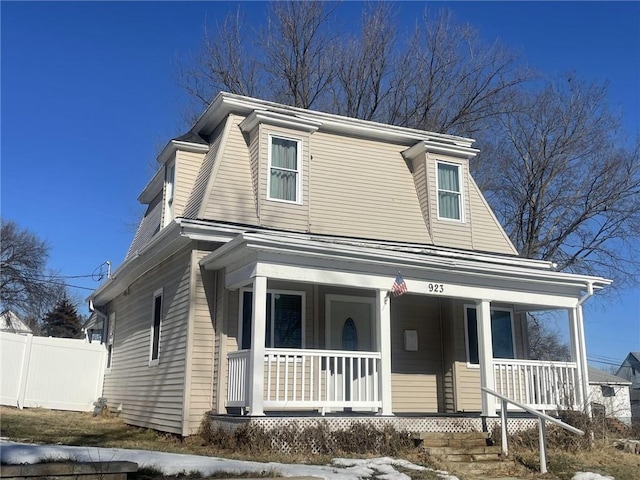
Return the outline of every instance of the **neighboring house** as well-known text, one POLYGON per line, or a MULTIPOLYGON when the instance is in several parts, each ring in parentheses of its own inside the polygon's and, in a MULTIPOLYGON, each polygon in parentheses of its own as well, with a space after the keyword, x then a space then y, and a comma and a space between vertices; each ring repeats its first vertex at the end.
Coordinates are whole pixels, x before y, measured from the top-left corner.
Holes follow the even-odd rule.
POLYGON ((19 317, 19 316, 10 310, 6 310, 0 314, 0 331, 12 333, 23 334, 32 334, 32 329, 25 324, 19 317))
POLYGON ((482 385, 540 409, 582 408, 589 403, 582 305, 595 291, 611 283, 603 278, 556 272, 552 263, 520 258, 469 173, 469 162, 478 152, 470 139, 398 127, 306 110, 221 92, 187 134, 170 141, 158 157, 161 166, 137 199, 148 207, 123 263, 90 298, 96 313, 108 322, 108 365, 103 393, 110 404, 122 405, 122 417, 131 424, 187 435, 196 432, 206 412, 213 412, 217 421, 270 421, 269 426, 302 412, 340 419, 355 414, 425 422, 438 413, 436 428, 444 428, 448 417, 494 417, 498 403, 479 389, 482 385), (528 361, 526 312, 558 309, 566 314, 572 339, 573 362, 528 361), (402 297, 389 294, 394 282, 408 291, 402 297))
POLYGON ((616 375, 631 382, 630 391, 630 396, 632 419, 634 423, 640 423, 640 352, 630 352, 616 373, 616 375))
POLYGON ((608 373, 590 366, 588 368, 589 387, 590 391, 589 397, 594 413, 599 412, 604 416, 608 418, 615 418, 628 425, 631 425, 631 417, 630 388, 631 382, 615 375, 608 373))

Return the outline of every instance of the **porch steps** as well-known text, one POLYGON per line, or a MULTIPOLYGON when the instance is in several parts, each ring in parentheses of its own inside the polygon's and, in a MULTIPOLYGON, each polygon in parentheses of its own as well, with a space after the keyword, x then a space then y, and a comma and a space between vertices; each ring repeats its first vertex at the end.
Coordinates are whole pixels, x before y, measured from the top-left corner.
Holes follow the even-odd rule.
POLYGON ((450 462, 493 462, 502 461, 501 450, 499 446, 492 445, 488 433, 480 432, 442 433, 423 432, 413 435, 414 440, 419 447, 429 455, 441 457, 443 459, 450 462))

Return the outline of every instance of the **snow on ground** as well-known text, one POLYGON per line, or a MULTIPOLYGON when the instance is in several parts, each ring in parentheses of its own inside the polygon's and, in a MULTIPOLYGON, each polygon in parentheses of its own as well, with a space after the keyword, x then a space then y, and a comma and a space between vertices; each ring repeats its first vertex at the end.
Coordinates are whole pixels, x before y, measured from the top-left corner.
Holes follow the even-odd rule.
MULTIPOLYGON (((185 472, 198 471, 205 475, 211 475, 217 472, 226 472, 231 474, 273 472, 286 477, 314 476, 329 480, 356 480, 375 477, 381 480, 410 480, 409 476, 398 471, 395 467, 400 467, 411 470, 432 470, 404 460, 385 457, 364 460, 358 459, 334 459, 332 465, 310 465, 254 462, 193 455, 177 454, 142 450, 90 447, 81 447, 58 445, 33 445, 0 440, 0 458, 2 462, 15 464, 22 463, 34 463, 47 459, 71 459, 75 461, 130 461, 138 463, 139 467, 154 467, 169 475, 185 472)), ((459 480, 456 476, 440 471, 435 471, 439 477, 448 480, 459 480)))
POLYGON ((572 480, 614 480, 614 477, 610 476, 604 476, 596 473, 588 472, 577 472, 572 478, 572 480))

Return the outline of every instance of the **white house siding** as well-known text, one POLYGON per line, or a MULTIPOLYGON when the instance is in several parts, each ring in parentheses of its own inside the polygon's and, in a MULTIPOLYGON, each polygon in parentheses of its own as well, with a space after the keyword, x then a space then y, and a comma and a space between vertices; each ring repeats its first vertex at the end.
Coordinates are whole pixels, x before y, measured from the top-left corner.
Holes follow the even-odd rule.
POLYGON ((187 370, 189 382, 188 387, 185 391, 185 404, 187 409, 184 428, 186 435, 196 433, 201 423, 204 414, 212 409, 213 375, 213 367, 217 351, 214 347, 215 343, 215 272, 203 270, 198 265, 199 260, 211 252, 199 250, 192 253, 191 304, 191 314, 188 344, 188 361, 187 370))
POLYGON ((309 153, 310 135, 306 132, 269 125, 259 125, 259 156, 258 183, 260 225, 266 227, 305 232, 309 230, 309 153), (269 146, 269 135, 275 135, 301 141, 302 148, 301 159, 301 171, 302 195, 299 204, 268 199, 268 184, 269 170, 268 166, 269 146))
POLYGON ((400 241, 429 243, 430 239, 415 190, 414 180, 400 152, 406 150, 405 146, 347 137, 318 131, 311 136, 310 185, 310 209, 311 231, 315 233, 400 241))
POLYGON ((181 434, 182 428, 188 309, 189 304, 190 266, 190 251, 184 250, 167 259, 132 283, 125 292, 107 304, 108 313, 116 312, 116 325, 111 369, 105 374, 104 395, 113 409, 122 404, 122 418, 129 424, 181 434), (163 316, 160 335, 159 364, 150 367, 151 327, 154 291, 163 287, 163 316))
POLYGON ((443 374, 442 361, 439 298, 405 295, 398 298, 391 298, 391 315, 392 389, 393 413, 411 412, 438 412, 444 410, 443 374), (404 347, 404 330, 416 330, 418 338, 418 351, 406 351, 404 347))
POLYGON ((174 204, 174 217, 182 217, 186 206, 189 200, 206 154, 182 151, 178 150, 175 155, 176 168, 175 179, 174 204))
POLYGON ((472 242, 474 250, 489 252, 517 255, 517 251, 513 246, 508 237, 500 225, 472 177, 468 176, 469 192, 469 200, 471 216, 472 242))
POLYGON ((631 426, 632 413, 630 403, 630 393, 628 385, 619 385, 611 384, 607 385, 590 383, 589 388, 589 402, 598 404, 604 406, 605 410, 605 416, 608 418, 614 418, 619 420, 631 426), (604 396, 603 392, 603 386, 613 389, 613 395, 604 396))
POLYGON ((201 212, 202 218, 254 225, 258 225, 255 201, 253 190, 249 152, 245 139, 238 125, 244 119, 231 114, 225 136, 222 140, 221 151, 216 160, 212 174, 213 178, 209 190, 205 196, 205 205, 201 212))
POLYGON ((226 122, 222 122, 222 124, 215 130, 211 136, 212 139, 209 151, 207 152, 202 161, 191 191, 189 193, 189 198, 184 208, 182 215, 186 218, 199 218, 199 212, 206 193, 214 166, 219 150, 226 122))

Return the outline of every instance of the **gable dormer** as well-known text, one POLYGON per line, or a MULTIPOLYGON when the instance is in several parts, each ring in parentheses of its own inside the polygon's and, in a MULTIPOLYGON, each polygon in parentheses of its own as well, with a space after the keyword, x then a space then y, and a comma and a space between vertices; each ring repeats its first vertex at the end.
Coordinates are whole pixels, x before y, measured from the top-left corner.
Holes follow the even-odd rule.
POLYGON ((309 231, 309 191, 310 137, 320 126, 319 122, 299 118, 295 116, 260 110, 255 110, 238 125, 248 143, 253 188, 256 201, 257 216, 261 226, 281 228, 302 231, 309 231))
POLYGON ((422 140, 402 153, 412 169, 417 193, 424 218, 435 245, 440 246, 510 254, 518 253, 497 220, 470 174, 469 162, 479 151, 471 147, 473 140, 453 138, 449 140, 441 138, 422 140))
POLYGON ((170 141, 160 154, 157 160, 163 165, 156 175, 160 174, 163 179, 162 189, 163 193, 161 226, 165 227, 176 218, 182 216, 192 191, 203 160, 209 149, 208 139, 193 132, 190 132, 170 141))

